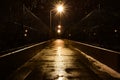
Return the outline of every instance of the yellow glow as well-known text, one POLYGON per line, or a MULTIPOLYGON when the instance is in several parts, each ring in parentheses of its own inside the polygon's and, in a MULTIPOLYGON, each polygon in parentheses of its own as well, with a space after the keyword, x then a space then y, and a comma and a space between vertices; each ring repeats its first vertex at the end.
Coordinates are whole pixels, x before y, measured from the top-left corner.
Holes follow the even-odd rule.
POLYGON ((55 40, 54 44, 56 45, 54 47, 56 51, 55 54, 54 61, 55 59, 54 66, 54 70, 55 70, 53 74, 56 74, 57 75, 57 79, 55 80, 68 80, 66 77, 67 74, 65 70, 68 66, 70 66, 72 65, 67 62, 73 62, 73 59, 69 56, 65 56, 68 55, 73 55, 73 52, 69 49, 64 47, 65 45, 64 41, 60 39, 56 39, 58 40, 55 40))
POLYGON ((59 43, 63 45, 64 43, 64 41, 60 39, 56 39, 58 40, 55 40, 55 44, 59 44, 59 43))
POLYGON ((59 33, 61 33, 61 30, 59 29, 56 31, 59 33))
POLYGON ((61 56, 61 51, 62 47, 58 47, 58 52, 57 50, 58 56, 62 57, 61 56))
POLYGON ((64 80, 64 77, 59 77, 58 80, 64 80))
MULTIPOLYGON (((63 77, 62 77, 65 73, 63 67, 64 69, 64 65, 63 58, 64 58, 62 54, 62 51, 63 47, 59 45, 57 47, 57 54, 56 52, 57 56, 55 58, 55 71, 57 75, 58 73, 59 78, 56 80, 63 80, 63 77)), ((58 41, 60 41, 59 39, 58 41)), ((58 44, 59 44, 59 43, 58 42, 58 44)))
POLYGON ((58 28, 61 28, 61 25, 58 25, 58 28))
POLYGON ((56 49, 60 49, 60 47, 65 47, 64 46, 64 41, 60 39, 57 39, 54 43, 56 48, 57 47, 59 46, 59 48, 56 49))
POLYGON ((53 10, 56 14, 57 15, 62 15, 60 16, 64 15, 68 15, 65 13, 69 13, 66 11, 68 11, 68 7, 69 7, 66 3, 65 1, 56 1, 54 4, 53 10))
POLYGON ((58 12, 60 13, 64 11, 64 6, 62 4, 58 4, 57 7, 56 7, 58 12))

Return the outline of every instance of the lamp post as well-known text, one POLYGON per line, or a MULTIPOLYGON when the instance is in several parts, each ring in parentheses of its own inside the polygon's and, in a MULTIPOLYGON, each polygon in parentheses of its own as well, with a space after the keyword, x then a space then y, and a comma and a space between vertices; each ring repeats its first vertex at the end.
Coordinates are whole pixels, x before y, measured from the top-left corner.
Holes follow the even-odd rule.
POLYGON ((60 20, 59 24, 61 25, 61 14, 64 10, 64 6, 62 4, 58 4, 56 7, 57 11, 60 15, 60 20))
MULTIPOLYGON (((59 24, 61 25, 61 14, 64 10, 64 8, 63 4, 60 3, 56 5, 55 8, 58 14, 59 12, 60 16, 60 20, 59 24)), ((55 10, 53 9, 51 10, 50 11, 50 39, 52 36, 52 12, 55 10)), ((60 29, 60 31, 61 31, 61 30, 60 29)))
POLYGON ((57 32, 60 37, 61 31, 61 13, 65 12, 64 11, 64 7, 63 4, 59 3, 56 7, 56 9, 60 16, 59 18, 59 20, 60 18, 58 27, 57 32))
POLYGON ((50 10, 50 29, 49 33, 50 31, 49 35, 50 33, 50 39, 52 36, 52 11, 54 10, 50 10))

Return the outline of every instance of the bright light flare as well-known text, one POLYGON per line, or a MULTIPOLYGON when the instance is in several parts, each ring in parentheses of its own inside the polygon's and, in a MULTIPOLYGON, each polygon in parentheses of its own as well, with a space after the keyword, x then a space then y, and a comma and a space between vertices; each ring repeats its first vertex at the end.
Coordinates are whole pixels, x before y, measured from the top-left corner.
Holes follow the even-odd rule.
POLYGON ((57 7, 57 11, 60 13, 64 11, 64 6, 62 4, 58 4, 57 7))
POLYGON ((65 15, 66 15, 66 16, 70 14, 67 14, 70 9, 69 8, 69 7, 65 1, 58 1, 57 3, 57 1, 54 3, 53 10, 56 14, 57 15, 62 15, 60 16, 65 15))

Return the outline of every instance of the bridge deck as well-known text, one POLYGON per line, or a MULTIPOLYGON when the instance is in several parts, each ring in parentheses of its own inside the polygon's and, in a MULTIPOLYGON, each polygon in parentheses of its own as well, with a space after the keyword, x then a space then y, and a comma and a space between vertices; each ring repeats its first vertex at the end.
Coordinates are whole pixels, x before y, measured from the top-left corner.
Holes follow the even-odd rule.
POLYGON ((64 41, 60 40, 56 40, 50 45, 41 51, 31 59, 22 66, 15 71, 10 77, 9 80, 102 80, 93 72, 87 67, 85 65, 81 60, 80 52, 79 52, 76 50, 71 46, 66 45, 66 43, 64 41))

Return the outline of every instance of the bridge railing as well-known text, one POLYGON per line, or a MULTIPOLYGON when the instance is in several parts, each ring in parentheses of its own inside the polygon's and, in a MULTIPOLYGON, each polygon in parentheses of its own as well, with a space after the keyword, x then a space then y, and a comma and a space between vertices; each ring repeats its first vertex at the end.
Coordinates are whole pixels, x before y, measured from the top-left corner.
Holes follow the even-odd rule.
POLYGON ((13 72, 15 71, 13 70, 15 70, 31 58, 44 48, 47 44, 48 46, 49 41, 44 41, 46 42, 43 42, 29 46, 12 52, 10 52, 0 56, 0 80, 4 80, 5 79, 13 72))
POLYGON ((72 44, 73 46, 79 49, 87 54, 101 62, 106 65, 110 67, 118 72, 120 72, 120 63, 119 65, 120 59, 120 52, 118 52, 106 49, 99 47, 94 46, 87 44, 79 42, 73 41, 74 44, 72 44))

